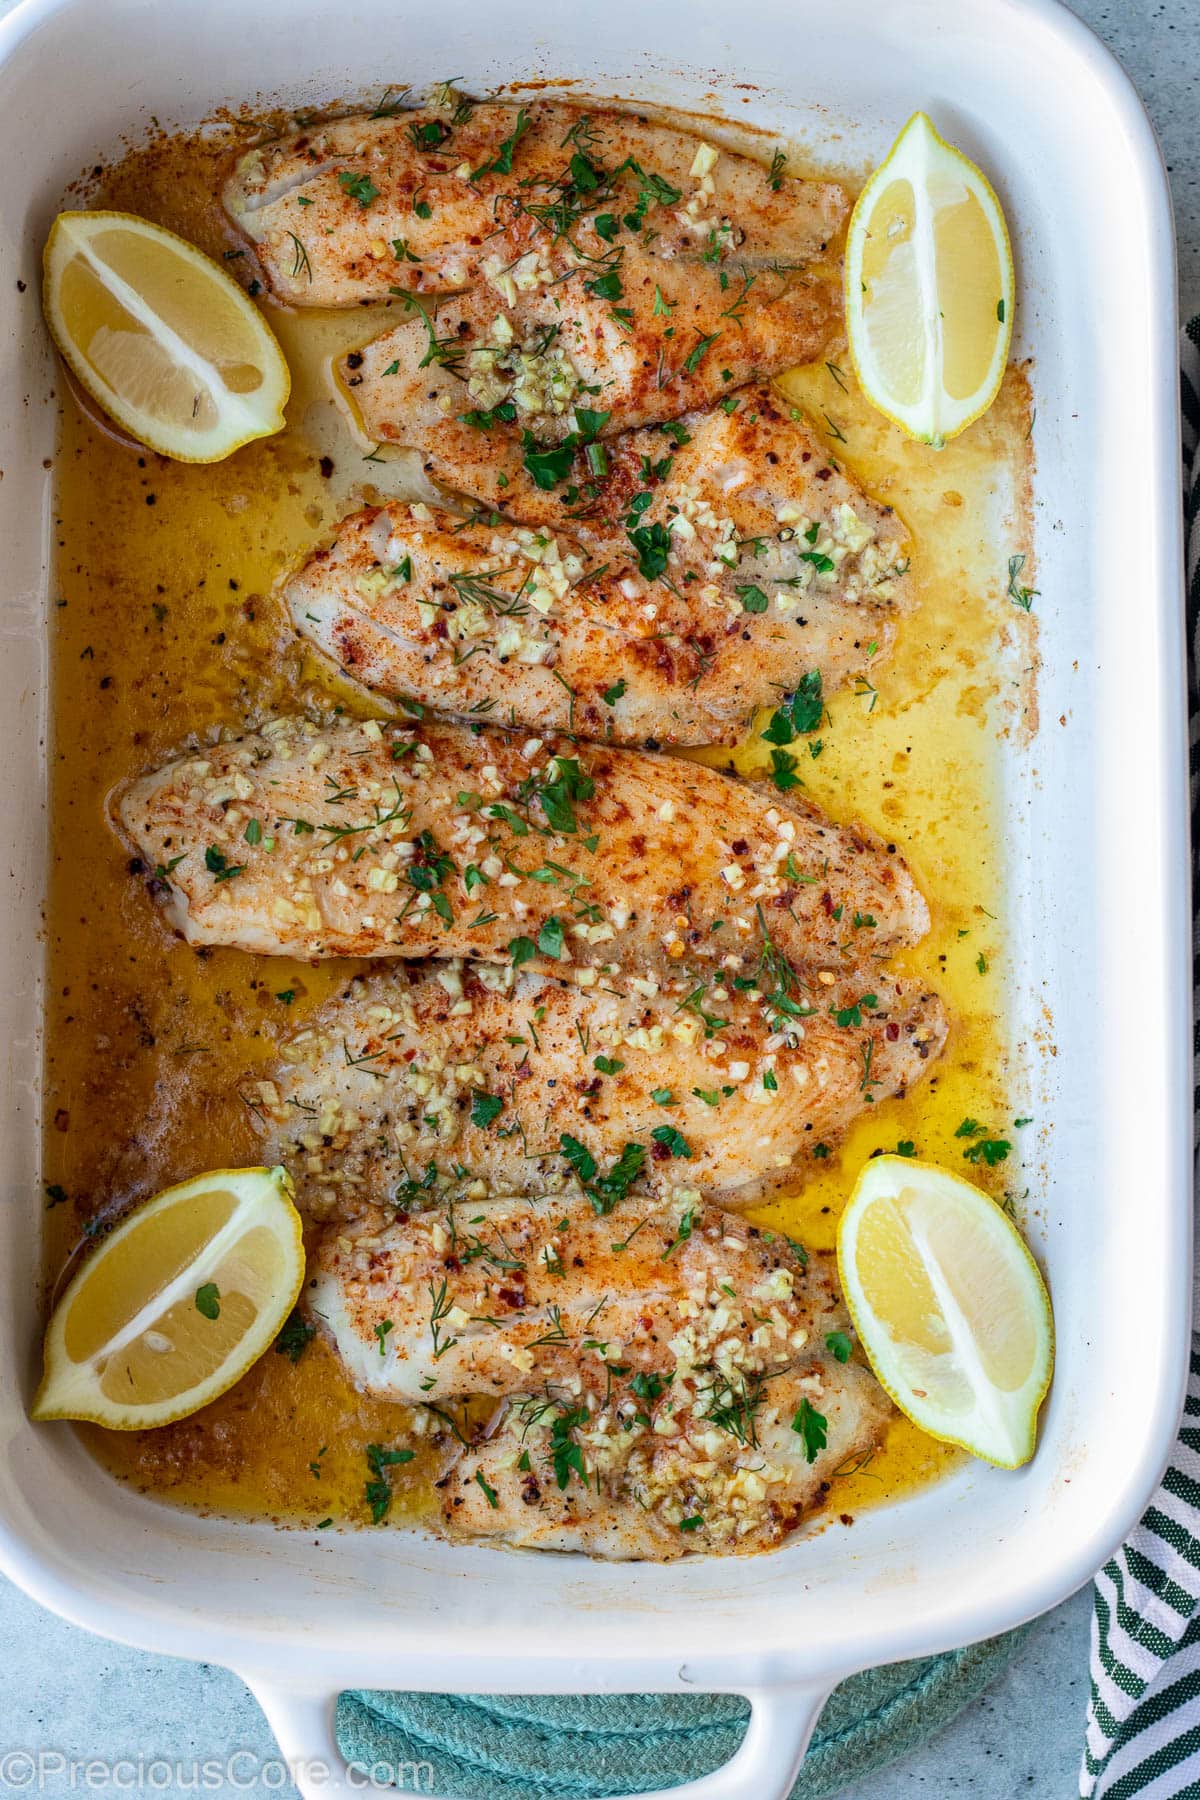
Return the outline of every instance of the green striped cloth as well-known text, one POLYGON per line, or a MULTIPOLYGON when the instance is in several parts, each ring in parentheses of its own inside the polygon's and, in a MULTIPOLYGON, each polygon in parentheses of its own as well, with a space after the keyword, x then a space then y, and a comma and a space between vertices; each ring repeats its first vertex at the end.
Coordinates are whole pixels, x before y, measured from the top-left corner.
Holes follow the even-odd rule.
MULTIPOLYGON (((1178 1437, 1167 1473, 1137 1529, 1097 1576, 1091 1634, 1091 1688, 1080 1794, 1102 1800, 1178 1800, 1182 1796, 1200 1797, 1200 1335, 1194 1337, 1187 1397, 1178 1437)), ((1196 317, 1184 332, 1182 350, 1184 497, 1187 542, 1190 727, 1194 900, 1200 905, 1197 853, 1200 831, 1200 453, 1200 317, 1196 317)), ((1198 920, 1193 939, 1193 986, 1197 993, 1194 1087, 1200 1119, 1200 924, 1198 920)))

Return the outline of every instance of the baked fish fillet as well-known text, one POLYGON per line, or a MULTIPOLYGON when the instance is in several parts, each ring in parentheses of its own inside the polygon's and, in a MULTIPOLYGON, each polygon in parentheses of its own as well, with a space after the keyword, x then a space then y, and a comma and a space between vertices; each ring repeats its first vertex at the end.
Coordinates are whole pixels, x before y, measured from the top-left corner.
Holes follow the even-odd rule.
POLYGON ((188 941, 298 957, 464 957, 577 971, 590 984, 616 972, 675 976, 683 965, 708 977, 772 969, 786 985, 801 964, 833 971, 859 962, 864 939, 851 920, 871 918, 870 945, 877 955, 919 939, 928 927, 928 910, 902 859, 872 835, 729 776, 682 759, 426 721, 411 727, 388 722, 283 718, 241 738, 197 751, 131 783, 118 802, 119 821, 140 852, 153 891, 164 898, 169 919, 188 941))
POLYGON ((627 114, 540 101, 522 107, 447 99, 447 106, 393 116, 333 120, 253 151, 240 162, 223 195, 229 215, 253 240, 273 294, 290 305, 341 306, 392 299, 408 318, 348 366, 365 429, 382 441, 421 427, 420 412, 509 409, 540 439, 566 435, 574 402, 604 409, 610 431, 668 418, 721 396, 755 374, 769 375, 816 356, 839 325, 840 308, 830 248, 847 214, 848 196, 838 184, 800 181, 682 131, 627 114))
POLYGON ((758 306, 739 315, 735 326, 721 327, 715 301, 728 301, 751 278, 740 270, 727 294, 707 295, 707 282, 677 273, 673 335, 665 337, 662 281, 645 277, 645 291, 622 290, 628 322, 619 320, 612 306, 585 293, 567 300, 552 291, 508 305, 485 289, 435 302, 411 295, 398 301, 406 316, 394 328, 347 353, 337 365, 363 434, 378 442, 415 446, 426 454, 429 473, 449 482, 451 469, 479 456, 480 437, 492 439, 491 455, 521 447, 550 446, 667 422, 728 397, 746 382, 813 360, 831 338, 835 322, 825 294, 766 275, 755 278, 758 306))
POLYGON ((814 1149, 823 1154, 867 1104, 906 1092, 940 1053, 948 1027, 940 1001, 914 983, 894 982, 870 963, 867 929, 860 933, 861 964, 832 986, 816 980, 793 999, 714 983, 702 1005, 684 981, 639 984, 655 993, 622 995, 492 965, 400 965, 354 980, 287 1043, 269 1079, 248 1079, 240 1091, 266 1131, 263 1160, 287 1165, 308 1216, 354 1218, 376 1203, 410 1209, 457 1195, 555 1192, 576 1187, 581 1169, 600 1195, 622 1158, 632 1184, 659 1194, 684 1182, 726 1205, 748 1205, 795 1185, 814 1149), (870 1101, 863 1084, 869 1058, 870 1101))
POLYGON ((865 1367, 838 1359, 850 1351, 848 1319, 824 1268, 786 1241, 683 1193, 670 1201, 629 1201, 605 1217, 582 1198, 486 1199, 378 1228, 368 1224, 327 1234, 309 1264, 307 1305, 329 1334, 355 1384, 370 1395, 442 1406, 468 1396, 489 1396, 506 1404, 489 1441, 470 1446, 441 1483, 443 1518, 451 1533, 615 1558, 667 1560, 688 1552, 725 1553, 773 1549, 818 1501, 832 1472, 876 1441, 888 1407, 865 1367))
MULTIPOLYGON (((561 501, 527 484, 507 512, 464 519, 420 503, 369 508, 342 521, 333 545, 314 554, 280 590, 295 628, 348 674, 372 690, 418 700, 445 713, 496 718, 621 743, 736 743, 756 707, 794 689, 815 670, 829 693, 884 656, 912 596, 907 532, 891 509, 872 500, 834 464, 813 432, 763 386, 740 393, 735 409, 687 415, 671 441, 650 430, 615 439, 605 451, 604 505, 564 514, 561 501)), ((475 494, 487 490, 499 471, 490 434, 467 433, 471 464, 436 471, 475 494)))
POLYGON ((701 284, 726 308, 733 298, 718 280, 723 267, 825 266, 849 209, 849 194, 837 183, 794 179, 779 160, 772 169, 688 132, 629 113, 542 100, 525 103, 471 102, 444 90, 438 103, 420 109, 328 119, 256 148, 240 159, 222 194, 230 219, 253 240, 274 296, 294 306, 342 307, 390 297, 397 285, 422 294, 444 294, 486 283, 507 298, 571 278, 561 298, 574 306, 584 280, 637 267, 701 284))

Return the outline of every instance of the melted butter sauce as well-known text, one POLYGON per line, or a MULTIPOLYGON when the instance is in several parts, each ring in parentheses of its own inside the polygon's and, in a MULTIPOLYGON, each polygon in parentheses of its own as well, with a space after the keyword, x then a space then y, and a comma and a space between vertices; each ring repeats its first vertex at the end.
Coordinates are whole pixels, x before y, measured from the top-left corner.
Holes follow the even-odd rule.
MULTIPOLYGON (((185 466, 123 446, 66 399, 57 465, 54 726, 45 1181, 68 1196, 47 1210, 47 1267, 53 1281, 92 1232, 136 1202, 202 1169, 256 1161, 256 1137, 235 1089, 355 968, 345 962, 315 966, 184 947, 164 927, 108 818, 112 789, 219 725, 240 729, 272 714, 334 697, 352 711, 386 711, 320 672, 285 627, 272 584, 352 507, 411 487, 412 463, 402 453, 368 461, 336 402, 330 360, 379 329, 375 312, 290 314, 265 306, 294 374, 285 432, 212 467, 185 466)), ((909 1097, 870 1108, 803 1191, 753 1215, 820 1251, 834 1246, 837 1218, 865 1158, 909 1140, 921 1157, 961 1169, 997 1194, 1023 1187, 1001 1021, 1006 949, 996 807, 1000 737, 1032 728, 1033 623, 1006 598, 1009 556, 1029 552, 1030 400, 1025 374, 1012 369, 991 412, 941 453, 908 442, 860 398, 844 348, 832 347, 829 363, 791 372, 781 385, 829 439, 831 453, 909 523, 922 594, 891 655, 861 692, 832 695, 815 743, 794 745, 805 793, 839 820, 860 819, 901 847, 931 905, 932 932, 897 968, 940 991, 954 1020, 946 1055, 909 1097), (1014 1143, 1008 1164, 970 1171, 954 1129, 969 1115, 1014 1143)), ((366 1400, 349 1386, 334 1355, 315 1340, 297 1363, 270 1352, 231 1391, 192 1418, 150 1433, 80 1429, 102 1464, 140 1488, 186 1504, 300 1524, 365 1519, 366 1444, 415 1446, 415 1461, 391 1470, 392 1522, 412 1521, 428 1510, 447 1439, 414 1436, 411 1409, 366 1400)), ((225 157, 262 125, 152 143, 109 170, 88 202, 141 213, 177 230, 218 258, 241 249, 214 201, 225 157)), ((835 1480, 829 1505, 844 1515, 927 1484, 959 1455, 898 1417, 868 1464, 835 1480)), ((732 760, 748 774, 770 760, 754 733, 732 760)))

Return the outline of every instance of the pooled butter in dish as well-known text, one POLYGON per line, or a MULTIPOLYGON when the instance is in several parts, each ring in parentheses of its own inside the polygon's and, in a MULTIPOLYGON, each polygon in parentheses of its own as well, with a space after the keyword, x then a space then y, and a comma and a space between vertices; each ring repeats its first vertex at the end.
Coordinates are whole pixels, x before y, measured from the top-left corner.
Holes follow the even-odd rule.
POLYGON ((279 1157, 292 1171, 306 1220, 311 1288, 274 1350, 205 1410, 151 1433, 84 1432, 104 1464, 143 1489, 196 1505, 308 1524, 431 1520, 452 1531, 628 1556, 766 1549, 818 1505, 840 1516, 935 1477, 955 1455, 889 1409, 852 1342, 828 1252, 855 1172, 872 1151, 914 1147, 1004 1196, 1020 1156, 1000 1013, 1006 942, 996 814, 1000 736, 1031 728, 1034 625, 1025 607, 1031 414, 1024 373, 1010 369, 993 410, 941 453, 902 438, 856 392, 834 302, 848 191, 749 141, 750 160, 660 123, 554 110, 454 104, 378 124, 228 126, 221 138, 157 139, 103 175, 102 202, 156 219, 219 258, 263 305, 293 372, 285 432, 203 468, 116 448, 68 406, 59 458, 47 1181, 49 1265, 125 1206, 199 1169, 279 1157), (520 196, 508 266, 497 244, 463 247, 476 193, 520 196), (597 221, 583 271, 535 209, 597 221), (965 1167, 963 1121, 982 1121, 1006 1154, 965 1167), (558 345, 578 385, 560 408, 539 364, 558 345), (546 336, 559 301, 579 330, 546 336), (406 1346, 415 1384, 387 1379, 406 1346), (423 414, 397 402, 427 381, 423 414))

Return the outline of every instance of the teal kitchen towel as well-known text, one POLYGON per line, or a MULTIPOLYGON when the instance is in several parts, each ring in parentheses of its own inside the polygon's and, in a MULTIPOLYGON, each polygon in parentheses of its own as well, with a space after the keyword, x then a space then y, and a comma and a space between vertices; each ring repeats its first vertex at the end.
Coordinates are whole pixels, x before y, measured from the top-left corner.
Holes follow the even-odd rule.
MULTIPOLYGON (((595 1800, 678 1785, 712 1771, 734 1755, 744 1731, 749 1709, 742 1699, 730 1695, 512 1696, 457 1696, 363 1691, 342 1695, 337 1717, 339 1747, 347 1760, 402 1789, 463 1800, 595 1800)), ((1003 1669, 1024 1636, 1023 1629, 958 1651, 872 1670, 849 1679, 833 1693, 822 1715, 791 1800, 822 1800, 917 1746, 967 1705, 1003 1669)))

